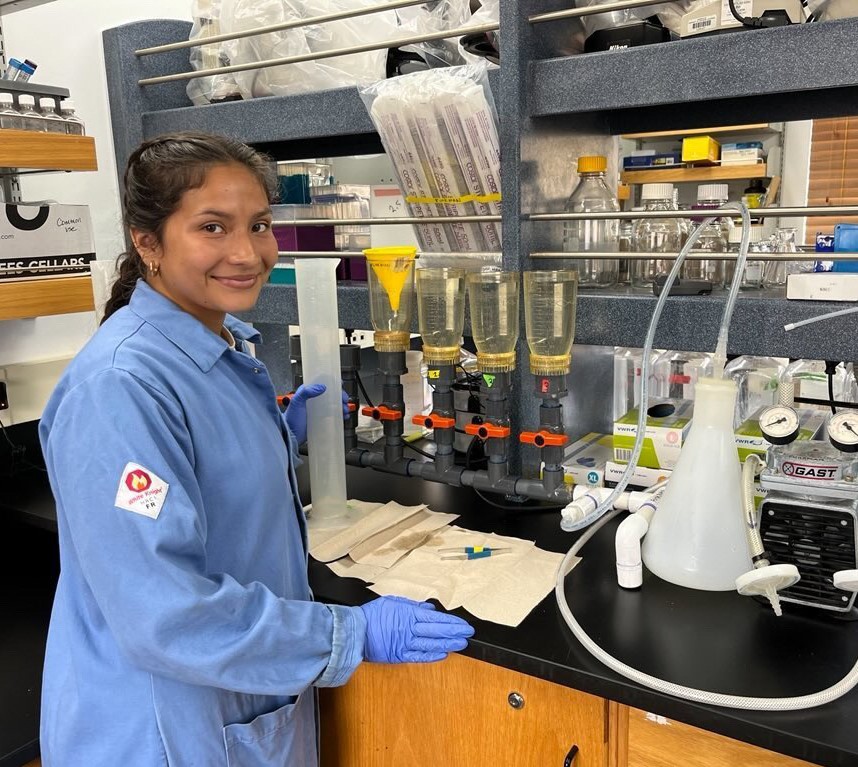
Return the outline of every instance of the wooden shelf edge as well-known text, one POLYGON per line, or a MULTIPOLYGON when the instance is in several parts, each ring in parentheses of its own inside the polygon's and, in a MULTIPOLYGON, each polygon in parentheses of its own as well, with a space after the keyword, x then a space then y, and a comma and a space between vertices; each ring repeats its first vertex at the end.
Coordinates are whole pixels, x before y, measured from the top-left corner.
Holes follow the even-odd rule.
POLYGON ((700 167, 692 168, 621 171, 620 178, 622 182, 628 184, 655 183, 707 182, 711 181, 768 178, 767 164, 763 163, 744 165, 700 167))
POLYGON ((622 134, 620 138, 631 140, 638 140, 668 138, 697 135, 718 134, 746 134, 753 133, 770 134, 782 132, 780 128, 772 127, 778 123, 757 123, 732 126, 727 126, 651 132, 645 132, 622 134))
POLYGON ((2 129, 0 133, 0 167, 20 169, 29 169, 67 171, 98 171, 94 137, 2 129))
POLYGON ((10 282, 0 281, 0 320, 31 318, 41 316, 93 311, 94 307, 91 276, 81 276, 10 282))

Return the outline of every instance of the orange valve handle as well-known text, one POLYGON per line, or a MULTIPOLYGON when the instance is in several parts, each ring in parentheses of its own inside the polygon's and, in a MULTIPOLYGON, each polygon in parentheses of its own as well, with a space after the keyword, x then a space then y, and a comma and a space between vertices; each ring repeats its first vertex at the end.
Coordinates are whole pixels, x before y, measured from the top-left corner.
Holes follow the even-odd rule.
POLYGON ((347 408, 350 413, 352 413, 356 411, 357 407, 356 403, 350 402, 347 403, 347 408))
POLYGON ((383 405, 373 407, 366 406, 362 408, 361 413, 376 420, 385 421, 401 420, 403 417, 403 412, 389 408, 383 405))
POLYGON ((540 448, 551 446, 560 447, 565 446, 569 441, 568 435, 560 434, 543 431, 538 432, 524 432, 520 434, 520 442, 527 444, 532 444, 540 448))
POLYGON ((276 398, 277 405, 281 408, 286 404, 287 406, 291 401, 292 396, 293 398, 295 391, 282 395, 278 395, 276 398))
POLYGON ((417 415, 412 417, 412 423, 416 425, 422 426, 428 429, 440 429, 455 428, 455 419, 441 416, 434 413, 427 415, 417 415))
POLYGON ((509 437, 511 432, 509 427, 504 427, 489 423, 481 424, 468 424, 464 427, 467 434, 480 437, 480 439, 485 440, 493 438, 505 438, 509 437))

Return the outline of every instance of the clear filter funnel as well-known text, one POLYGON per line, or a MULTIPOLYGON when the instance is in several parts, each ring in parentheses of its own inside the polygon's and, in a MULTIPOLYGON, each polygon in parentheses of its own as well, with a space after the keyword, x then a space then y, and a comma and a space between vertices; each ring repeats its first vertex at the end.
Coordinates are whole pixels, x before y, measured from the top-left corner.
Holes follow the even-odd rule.
POLYGON ((527 342, 530 350, 530 368, 533 375, 564 375, 569 372, 572 346, 575 328, 578 275, 576 271, 568 270, 534 271, 524 273, 524 299, 527 342))
POLYGON ((407 350, 409 345, 414 294, 414 266, 416 247, 386 247, 363 250, 370 268, 368 272, 371 318, 373 324, 376 350, 382 352, 397 352, 407 350))
POLYGON ((477 365, 482 372, 493 373, 509 372, 515 369, 515 347, 519 333, 519 276, 517 272, 481 272, 467 275, 472 332, 477 351, 477 365))
POLYGON ((346 495, 344 429, 342 413, 342 390, 336 285, 336 270, 340 259, 296 259, 296 281, 301 341, 303 375, 305 384, 325 384, 325 393, 308 401, 308 445, 312 508, 309 524, 316 526, 346 514, 346 495))
POLYGON ((416 275, 419 329, 423 342, 423 358, 427 363, 442 365, 455 365, 459 360, 460 346, 464 322, 465 288, 465 273, 462 269, 446 268, 417 269, 416 275))
POLYGON ((702 590, 727 591, 735 590, 737 577, 753 569, 750 557, 741 498, 741 473, 733 427, 733 415, 737 392, 736 384, 730 379, 701 378, 698 382, 691 430, 645 537, 642 550, 643 561, 649 570, 662 579, 680 586, 702 590))

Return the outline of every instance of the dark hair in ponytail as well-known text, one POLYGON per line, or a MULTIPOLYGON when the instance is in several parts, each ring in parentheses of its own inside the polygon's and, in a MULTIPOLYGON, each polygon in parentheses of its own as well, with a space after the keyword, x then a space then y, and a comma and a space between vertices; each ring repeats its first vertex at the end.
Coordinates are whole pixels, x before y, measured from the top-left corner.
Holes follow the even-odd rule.
MULTIPOLYGON (((208 170, 213 166, 234 163, 241 164, 256 176, 270 200, 274 200, 276 191, 276 175, 271 160, 243 143, 224 136, 194 132, 183 132, 163 135, 143 142, 130 156, 124 173, 123 196, 123 219, 126 230, 133 228, 154 234, 160 240, 166 221, 177 209, 185 192, 203 186, 208 170)), ((121 307, 128 304, 137 280, 146 277, 146 264, 131 242, 128 251, 121 255, 117 263, 118 275, 105 306, 103 322, 121 307)))

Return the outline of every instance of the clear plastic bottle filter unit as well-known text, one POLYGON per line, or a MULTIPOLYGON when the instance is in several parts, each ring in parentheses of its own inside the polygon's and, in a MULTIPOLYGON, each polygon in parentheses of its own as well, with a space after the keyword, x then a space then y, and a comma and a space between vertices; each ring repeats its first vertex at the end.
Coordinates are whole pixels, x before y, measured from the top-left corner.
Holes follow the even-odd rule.
POLYGON ((22 129, 31 131, 46 132, 47 128, 45 120, 35 109, 35 101, 34 97, 28 94, 19 95, 18 102, 19 107, 18 109, 21 119, 22 129))
POLYGON ((477 363, 480 371, 487 373, 509 372, 515 369, 515 348, 519 334, 519 274, 515 272, 481 272, 468 274, 467 281, 472 332, 477 351, 477 363))
POLYGON ((533 271, 523 273, 526 334, 530 355, 530 368, 533 375, 564 375, 569 372, 575 325, 578 274, 571 270, 533 271))
POLYGON ((65 123, 66 133, 72 135, 85 135, 85 125, 83 120, 76 114, 74 101, 67 99, 61 102, 61 115, 65 123))
MULTIPOLYGON (((717 219, 707 225, 703 224, 703 218, 690 220, 702 228, 694 249, 718 254, 727 251, 727 229, 725 225, 726 219, 717 219)), ((713 287, 721 287, 724 282, 725 273, 723 260, 686 260, 682 267, 681 276, 688 279, 707 280, 713 283, 713 287)), ((697 193, 697 203, 691 207, 695 210, 711 210, 720 208, 728 202, 728 184, 707 184, 698 186, 697 193)))
POLYGON ((65 134, 67 131, 65 122, 61 115, 57 112, 55 99, 51 97, 44 97, 39 100, 40 112, 45 122, 47 132, 65 134))
POLYGON ((19 130, 23 129, 22 118, 19 112, 14 108, 13 97, 11 93, 0 93, 0 129, 6 129, 19 130))
POLYGON ((418 324, 423 344, 423 358, 428 363, 443 365, 456 365, 459 360, 464 321, 465 291, 465 271, 460 269, 442 267, 418 269, 416 273, 416 282, 418 298, 418 324))
POLYGON ((733 380, 737 386, 737 398, 734 416, 734 427, 738 427, 761 408, 773 405, 778 402, 779 382, 787 366, 785 361, 770 357, 745 355, 736 358, 725 366, 724 376, 733 380))
POLYGON ((296 282, 301 340, 302 367, 305 384, 325 384, 325 393, 308 401, 308 447, 312 508, 310 524, 324 526, 326 521, 346 514, 346 495, 344 429, 342 410, 342 390, 336 285, 336 271, 340 259, 296 259, 296 282))
MULTIPOLYGON (((680 222, 675 218, 643 218, 636 221, 633 237, 633 247, 635 252, 676 253, 681 249, 683 236, 680 222)), ((641 194, 644 211, 661 211, 676 210, 673 201, 675 187, 671 184, 643 184, 641 194)), ((632 284, 636 287, 651 287, 657 275, 669 272, 671 265, 671 260, 654 259, 644 260, 637 259, 632 263, 632 284)))
POLYGON ((741 473, 733 426, 736 392, 736 384, 730 379, 705 378, 698 381, 694 414, 689 434, 643 542, 642 557, 647 569, 664 580, 688 588, 716 591, 734 591, 736 578, 752 569, 741 499, 741 473))
MULTIPOLYGON (((575 213, 620 211, 618 201, 606 182, 607 157, 601 156, 580 156, 577 163, 578 183, 565 205, 565 211, 575 213)), ((619 220, 579 220, 565 222, 563 250, 570 253, 597 252, 614 252, 619 250, 618 240, 619 220)), ((607 287, 616 283, 619 277, 619 259, 588 259, 582 258, 575 261, 579 276, 578 285, 583 288, 607 287)))
POLYGON ((364 249, 369 267, 368 274, 371 319, 373 324, 375 349, 380 352, 404 352, 409 348, 415 287, 414 270, 416 248, 410 246, 364 249))

